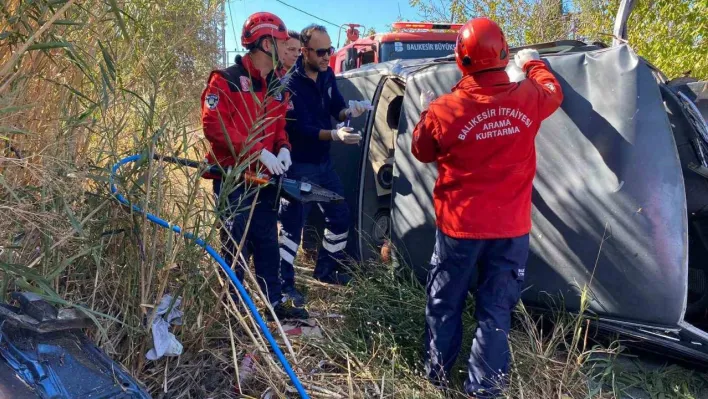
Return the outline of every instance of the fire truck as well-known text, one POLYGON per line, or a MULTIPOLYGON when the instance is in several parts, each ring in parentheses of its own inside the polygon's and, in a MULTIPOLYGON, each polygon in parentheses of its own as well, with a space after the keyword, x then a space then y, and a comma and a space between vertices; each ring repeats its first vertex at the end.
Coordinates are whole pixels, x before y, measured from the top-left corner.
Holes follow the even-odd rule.
POLYGON ((412 59, 444 57, 454 53, 457 34, 463 24, 454 24, 415 22, 397 22, 392 24, 393 32, 381 33, 361 38, 359 32, 360 24, 344 24, 349 27, 346 32, 348 42, 330 58, 330 65, 336 74, 349 70, 358 68, 365 64, 385 62, 400 59, 412 59))

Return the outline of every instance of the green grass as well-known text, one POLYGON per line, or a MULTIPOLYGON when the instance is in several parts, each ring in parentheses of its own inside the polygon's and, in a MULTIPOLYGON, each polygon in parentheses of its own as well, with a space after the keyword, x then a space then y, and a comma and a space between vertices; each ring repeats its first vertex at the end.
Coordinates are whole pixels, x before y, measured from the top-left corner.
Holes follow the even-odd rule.
MULTIPOLYGON (((301 345, 311 358, 330 359, 336 366, 319 382, 346 398, 348 394, 348 380, 355 380, 353 397, 443 398, 443 394, 427 383, 422 373, 425 290, 404 268, 396 270, 387 265, 369 264, 361 269, 353 285, 346 288, 332 288, 320 285, 305 277, 298 278, 307 287, 310 310, 324 314, 342 314, 344 319, 323 319, 327 339, 317 342, 294 340, 296 346, 301 345), (355 370, 351 378, 349 370, 352 366, 355 370)), ((522 304, 516 310, 514 327, 510 339, 514 360, 511 381, 506 398, 604 398, 627 397, 625 392, 634 393, 631 388, 643 390, 652 398, 699 398, 705 387, 706 375, 674 366, 651 370, 627 370, 625 363, 616 360, 625 356, 626 349, 619 345, 618 341, 594 342, 585 318, 568 314, 559 309, 550 318, 531 315, 522 304)), ((464 397, 460 392, 475 326, 473 315, 474 304, 470 296, 464 316, 464 339, 448 397, 464 397)), ((308 275, 310 267, 298 269, 298 275, 308 275)))

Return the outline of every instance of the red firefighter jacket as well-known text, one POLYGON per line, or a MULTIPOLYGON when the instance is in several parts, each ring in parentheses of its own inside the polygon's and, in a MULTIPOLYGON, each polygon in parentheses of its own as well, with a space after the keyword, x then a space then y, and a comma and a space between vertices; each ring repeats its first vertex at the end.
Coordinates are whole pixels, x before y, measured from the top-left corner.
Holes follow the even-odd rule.
MULTIPOLYGON (((285 115, 289 101, 289 96, 281 86, 280 81, 275 71, 264 78, 253 65, 250 56, 238 57, 235 64, 224 70, 212 71, 208 79, 208 84, 201 96, 203 131, 213 150, 207 156, 207 163, 218 164, 225 168, 246 161, 252 154, 256 160, 261 150, 266 149, 276 155, 282 147, 291 148, 285 130, 285 115)), ((249 167, 259 172, 266 171, 264 167, 258 168, 259 161, 249 167)), ((205 174, 205 178, 215 178, 216 176, 205 174)))
POLYGON ((431 102, 429 109, 423 112, 413 134, 412 153, 420 161, 426 163, 437 162, 438 175, 433 194, 438 228, 447 236, 463 239, 489 239, 518 237, 529 233, 531 228, 531 202, 532 184, 536 169, 536 154, 534 141, 542 121, 553 113, 561 104, 563 96, 559 83, 542 61, 529 61, 524 69, 529 79, 516 83, 510 81, 505 71, 492 71, 463 77, 450 92, 431 102))

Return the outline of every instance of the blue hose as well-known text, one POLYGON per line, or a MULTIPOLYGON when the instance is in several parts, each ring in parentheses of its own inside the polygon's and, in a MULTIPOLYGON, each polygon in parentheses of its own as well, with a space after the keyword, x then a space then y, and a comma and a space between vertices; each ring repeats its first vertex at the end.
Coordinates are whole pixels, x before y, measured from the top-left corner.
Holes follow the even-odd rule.
POLYGON ((144 156, 138 155, 134 155, 125 158, 116 163, 112 168, 109 180, 111 192, 121 204, 131 207, 136 212, 145 214, 148 220, 164 228, 169 229, 179 234, 188 239, 193 240, 196 244, 205 249, 208 254, 220 265, 238 291, 248 307, 250 312, 256 321, 260 329, 265 336, 290 379, 295 386, 301 398, 306 399, 310 398, 288 362, 257 310, 256 306, 235 274, 218 253, 201 238, 195 236, 191 233, 184 233, 181 228, 151 214, 142 210, 141 208, 135 205, 131 206, 129 202, 122 194, 118 193, 114 180, 117 170, 123 165, 140 160, 144 156))

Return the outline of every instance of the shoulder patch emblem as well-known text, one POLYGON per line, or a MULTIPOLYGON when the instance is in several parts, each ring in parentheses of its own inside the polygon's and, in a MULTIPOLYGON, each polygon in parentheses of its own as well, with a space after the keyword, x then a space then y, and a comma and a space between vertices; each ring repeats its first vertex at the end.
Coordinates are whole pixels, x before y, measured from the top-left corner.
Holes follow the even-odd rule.
POLYGON ((546 83, 545 85, 551 92, 555 92, 556 90, 555 86, 551 83, 546 83))
POLYGON ((293 110, 294 110, 294 106, 292 100, 288 102, 287 109, 288 111, 293 110))
POLYGON ((246 92, 250 91, 250 87, 251 81, 250 83, 250 78, 246 76, 241 76, 240 78, 240 82, 241 90, 246 92))
POLYGON ((217 94, 207 94, 205 98, 205 105, 206 105, 208 109, 212 110, 216 109, 217 106, 219 101, 219 98, 217 94))

